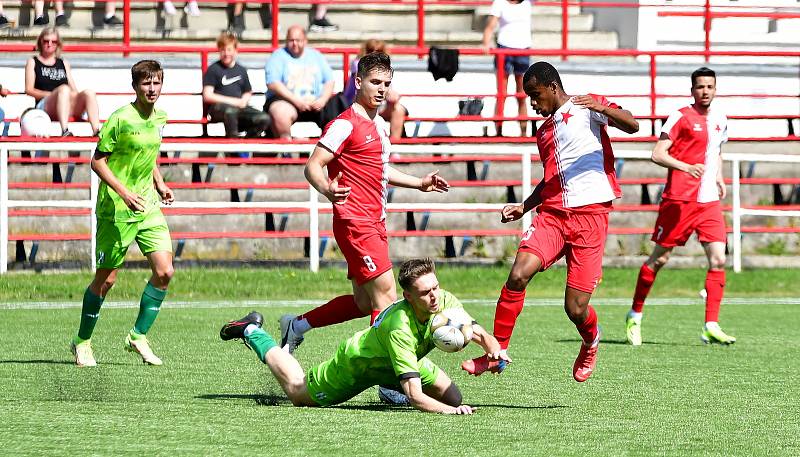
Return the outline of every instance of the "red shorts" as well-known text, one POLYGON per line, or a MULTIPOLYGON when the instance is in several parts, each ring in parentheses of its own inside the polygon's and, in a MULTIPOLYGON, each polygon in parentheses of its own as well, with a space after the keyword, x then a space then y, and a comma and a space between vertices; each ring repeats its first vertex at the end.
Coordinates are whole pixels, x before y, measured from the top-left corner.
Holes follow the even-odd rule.
POLYGON ((518 250, 533 253, 542 261, 542 272, 566 254, 567 272, 567 286, 591 294, 596 287, 602 275, 602 260, 608 227, 608 213, 567 213, 542 211, 534 218, 531 226, 523 235, 518 250))
POLYGON ((333 231, 336 241, 348 264, 348 279, 355 279, 360 286, 391 269, 392 265, 389 258, 388 243, 385 221, 370 221, 333 219, 333 231))
POLYGON ((720 201, 702 203, 667 199, 663 199, 660 205, 658 215, 653 234, 651 239, 659 245, 667 248, 684 245, 693 232, 697 232, 699 241, 704 242, 726 242, 727 238, 724 220, 720 201))

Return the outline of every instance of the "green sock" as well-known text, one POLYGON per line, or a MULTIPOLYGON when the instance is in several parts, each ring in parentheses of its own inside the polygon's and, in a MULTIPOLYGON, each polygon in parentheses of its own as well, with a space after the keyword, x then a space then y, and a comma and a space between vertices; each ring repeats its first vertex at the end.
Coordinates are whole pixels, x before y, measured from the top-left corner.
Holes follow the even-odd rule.
POLYGON ((141 297, 140 308, 133 330, 136 334, 143 335, 147 333, 154 322, 160 310, 161 305, 166 295, 166 290, 162 290, 157 288, 148 282, 141 297))
POLYGON ((277 346, 273 338, 263 329, 257 327, 249 333, 245 329, 245 338, 249 347, 254 350, 261 362, 265 364, 265 354, 271 349, 277 346))
POLYGON ((95 326, 99 318, 99 314, 104 298, 96 295, 87 287, 83 297, 80 325, 78 333, 74 340, 75 344, 78 344, 91 338, 95 326))

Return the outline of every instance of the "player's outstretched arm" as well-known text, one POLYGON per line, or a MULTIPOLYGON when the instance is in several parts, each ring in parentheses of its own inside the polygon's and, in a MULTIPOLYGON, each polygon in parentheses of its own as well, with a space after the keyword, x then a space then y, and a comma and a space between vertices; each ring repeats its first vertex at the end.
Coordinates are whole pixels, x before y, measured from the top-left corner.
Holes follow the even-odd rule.
POLYGON ((324 169, 334 158, 334 154, 322 145, 318 144, 307 161, 304 171, 305 176, 308 182, 320 193, 326 197, 330 201, 335 204, 343 204, 349 195, 351 187, 340 186, 339 181, 342 177, 342 173, 332 180, 328 179, 327 175, 324 169))
POLYGON ((98 177, 119 195, 130 209, 134 211, 143 211, 145 208, 145 201, 141 196, 128 190, 116 177, 108 166, 108 160, 109 154, 100 151, 96 151, 91 160, 91 167, 98 177))
POLYGON ((724 199, 726 197, 727 193, 726 189, 726 185, 724 181, 723 168, 724 162, 722 156, 722 152, 720 151, 718 168, 717 173, 716 181, 718 190, 718 194, 720 199, 724 199))
POLYGON ((434 171, 421 178, 404 173, 398 170, 393 167, 389 167, 388 180, 390 184, 399 187, 418 189, 423 192, 431 192, 433 191, 442 193, 449 191, 449 183, 438 174, 439 170, 434 171))
POLYGON ((490 360, 503 360, 509 363, 513 362, 512 361, 505 352, 502 352, 499 343, 494 336, 485 331, 479 324, 473 324, 473 333, 471 341, 481 346, 490 360))
POLYGON ((653 162, 666 168, 673 169, 687 173, 696 178, 701 177, 704 171, 704 164, 689 164, 675 158, 669 154, 669 150, 672 145, 672 142, 666 133, 662 133, 652 153, 651 158, 653 162))
POLYGON ((453 414, 471 414, 477 409, 466 405, 451 406, 441 402, 429 396, 423 392, 420 377, 414 377, 401 380, 400 383, 405 394, 413 407, 421 411, 434 413, 453 414))

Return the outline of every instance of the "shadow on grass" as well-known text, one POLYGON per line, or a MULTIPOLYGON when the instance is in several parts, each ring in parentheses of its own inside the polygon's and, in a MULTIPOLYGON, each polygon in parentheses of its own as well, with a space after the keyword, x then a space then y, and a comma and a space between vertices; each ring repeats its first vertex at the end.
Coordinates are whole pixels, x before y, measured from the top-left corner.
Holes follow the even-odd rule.
POLYGON ((195 398, 209 400, 239 400, 243 399, 248 400, 253 400, 257 405, 266 406, 270 406, 289 405, 290 403, 286 397, 282 395, 270 394, 204 394, 195 396, 195 398))
MULTIPOLYGON (((410 406, 391 405, 380 403, 371 403, 367 404, 341 404, 328 407, 325 409, 358 410, 370 411, 403 412, 417 412, 417 410, 410 406)), ((480 408, 517 409, 530 410, 551 409, 570 408, 569 406, 561 405, 548 405, 536 406, 514 405, 488 404, 478 404, 467 402, 471 406, 480 408)))
MULTIPOLYGON (((15 360, 0 360, 0 364, 43 364, 66 365, 75 365, 75 361, 53 360, 38 359, 22 360, 15 360)), ((103 361, 102 365, 125 365, 127 364, 109 362, 109 363, 103 361)))
MULTIPOLYGON (((631 346, 626 340, 620 340, 622 339, 613 340, 601 339, 600 343, 603 345, 609 344, 612 345, 616 345, 631 346)), ((656 345, 679 346, 689 346, 689 343, 685 344, 666 342, 661 342, 647 341, 642 343, 642 345, 656 345)), ((581 343, 583 339, 577 338, 567 339, 554 340, 554 342, 559 343, 581 343)))

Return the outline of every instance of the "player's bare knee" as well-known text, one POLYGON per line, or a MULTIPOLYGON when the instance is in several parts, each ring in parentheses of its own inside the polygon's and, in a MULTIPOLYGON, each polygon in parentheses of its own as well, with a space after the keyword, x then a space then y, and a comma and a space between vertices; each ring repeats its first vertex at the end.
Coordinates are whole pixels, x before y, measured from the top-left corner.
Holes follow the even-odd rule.
POLYGON ((709 270, 723 270, 726 263, 726 257, 724 253, 719 255, 712 255, 709 260, 709 270))
POLYGON ((160 283, 165 287, 170 282, 174 274, 174 267, 171 265, 164 267, 160 268, 156 271, 156 275, 160 283))
POLYGON ((526 288, 528 283, 531 278, 528 274, 513 267, 506 282, 506 287, 511 290, 516 291, 522 291, 526 288))

